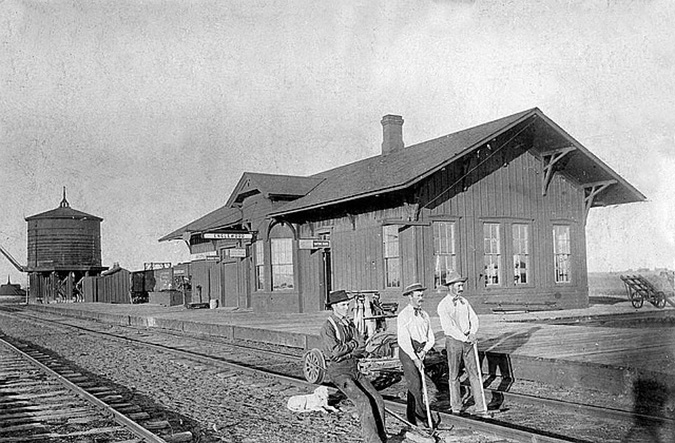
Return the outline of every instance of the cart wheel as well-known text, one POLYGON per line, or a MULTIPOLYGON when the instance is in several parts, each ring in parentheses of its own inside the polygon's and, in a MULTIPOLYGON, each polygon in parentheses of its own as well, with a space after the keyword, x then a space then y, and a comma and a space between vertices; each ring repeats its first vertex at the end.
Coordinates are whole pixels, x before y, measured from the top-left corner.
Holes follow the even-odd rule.
POLYGON ((666 304, 666 298, 664 292, 657 292, 654 305, 658 308, 664 308, 666 304))
POLYGON ((631 302, 634 307, 639 309, 639 308, 643 307, 644 299, 641 294, 637 293, 632 293, 631 296, 631 302))
POLYGON ((303 359, 303 371, 305 379, 310 383, 321 384, 324 379, 326 371, 326 365, 324 357, 322 353, 319 349, 311 349, 304 354, 303 359))

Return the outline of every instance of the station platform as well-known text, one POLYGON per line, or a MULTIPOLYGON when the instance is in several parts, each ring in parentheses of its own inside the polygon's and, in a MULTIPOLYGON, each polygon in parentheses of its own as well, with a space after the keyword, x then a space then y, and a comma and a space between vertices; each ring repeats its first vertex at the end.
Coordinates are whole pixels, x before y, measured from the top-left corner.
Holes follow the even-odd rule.
MULTIPOLYGON (((479 350, 484 355, 483 364, 484 372, 513 379, 526 380, 564 387, 599 390, 612 395, 630 395, 639 383, 657 383, 675 396, 675 309, 670 305, 660 310, 647 303, 640 309, 634 308, 626 297, 592 297, 589 308, 583 309, 504 313, 480 315, 479 350)), ((106 323, 210 334, 236 340, 249 340, 293 347, 307 350, 320 347, 319 331, 329 312, 303 314, 259 313, 250 310, 226 308, 206 309, 189 309, 182 306, 166 306, 147 304, 55 303, 27 305, 30 309, 79 318, 93 319, 106 323)), ((430 312, 438 349, 443 348, 444 340, 439 319, 435 312, 430 312)), ((387 319, 387 330, 396 333, 396 318, 387 319)))

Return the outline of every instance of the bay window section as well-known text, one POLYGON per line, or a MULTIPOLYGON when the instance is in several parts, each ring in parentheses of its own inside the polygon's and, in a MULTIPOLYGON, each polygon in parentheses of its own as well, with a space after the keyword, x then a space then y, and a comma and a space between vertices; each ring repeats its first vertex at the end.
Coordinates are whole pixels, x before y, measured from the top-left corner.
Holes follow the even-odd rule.
POLYGON ((254 244, 255 276, 255 287, 256 291, 260 291, 264 289, 264 242, 261 240, 257 240, 254 244))
POLYGON ((270 240, 271 246, 271 260, 272 282, 272 291, 288 290, 292 290, 294 286, 293 255, 293 239, 289 238, 273 238, 270 240))

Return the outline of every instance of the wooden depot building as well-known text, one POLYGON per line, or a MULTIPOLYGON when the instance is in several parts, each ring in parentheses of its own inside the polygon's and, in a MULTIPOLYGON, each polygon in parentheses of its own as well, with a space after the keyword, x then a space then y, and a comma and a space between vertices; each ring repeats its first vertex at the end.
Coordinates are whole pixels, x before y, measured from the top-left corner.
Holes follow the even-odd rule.
POLYGON ((456 270, 468 278, 465 294, 479 312, 515 309, 561 309, 588 306, 585 223, 592 207, 644 201, 646 197, 536 108, 405 148, 402 135, 403 118, 395 115, 384 115, 382 154, 309 176, 277 175, 245 172, 224 206, 159 239, 186 241, 191 253, 192 301, 219 300, 221 306, 248 308, 260 311, 311 312, 323 310, 327 294, 331 289, 380 290, 383 301, 401 301, 402 287, 418 281, 429 288, 426 306, 432 313, 444 293, 441 287, 450 271, 456 270))

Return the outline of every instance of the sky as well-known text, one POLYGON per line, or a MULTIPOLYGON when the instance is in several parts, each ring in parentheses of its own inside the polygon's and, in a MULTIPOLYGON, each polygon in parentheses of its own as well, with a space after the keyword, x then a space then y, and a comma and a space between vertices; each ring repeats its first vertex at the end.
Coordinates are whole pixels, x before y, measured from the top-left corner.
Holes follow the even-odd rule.
MULTIPOLYGON (((160 237, 224 205, 243 171, 308 175, 380 153, 382 139, 381 117, 387 113, 404 116, 403 139, 408 146, 536 106, 647 197, 647 202, 592 209, 586 227, 589 271, 618 271, 643 267, 675 267, 675 18, 675 2, 668 0, 501 0, 317 2, 313 1, 119 1, 3 0, 0 5, 0 244, 20 262, 26 264, 26 217, 59 207, 64 185, 72 208, 104 218, 101 225, 103 265, 138 270, 147 262, 182 262, 190 259, 184 242, 157 242, 160 237)), ((0 279, 25 284, 27 278, 0 256, 0 279)))

